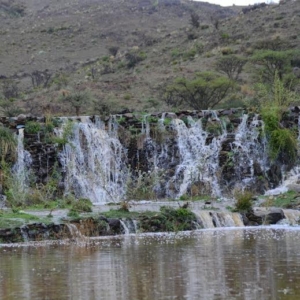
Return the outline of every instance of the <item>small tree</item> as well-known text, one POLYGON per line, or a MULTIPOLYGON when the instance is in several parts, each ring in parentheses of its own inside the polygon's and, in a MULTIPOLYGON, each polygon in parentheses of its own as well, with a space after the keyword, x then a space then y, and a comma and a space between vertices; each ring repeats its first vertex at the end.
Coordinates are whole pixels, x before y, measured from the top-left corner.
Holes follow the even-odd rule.
POLYGON ((225 98, 229 92, 234 86, 234 82, 227 78, 210 72, 200 72, 202 73, 197 73, 195 78, 191 80, 184 78, 177 78, 174 83, 168 86, 165 90, 164 95, 164 99, 168 105, 172 105, 176 106, 184 104, 188 105, 192 108, 199 110, 213 108, 225 98))
POLYGON ((49 85, 51 81, 52 73, 47 69, 44 71, 37 71, 39 70, 34 71, 30 74, 29 75, 31 78, 33 88, 36 88, 41 87, 45 88, 49 85))
POLYGON ((72 107, 75 109, 76 116, 79 116, 82 108, 85 107, 92 102, 92 97, 88 91, 84 90, 82 91, 72 91, 74 92, 68 91, 63 91, 61 98, 62 100, 66 102, 72 107))
POLYGON ((215 29, 218 30, 219 28, 219 23, 220 25, 219 18, 215 16, 211 16, 210 18, 212 23, 213 24, 215 29))
POLYGON ((11 79, 4 79, 2 80, 1 81, 1 87, 2 93, 5 99, 10 99, 17 98, 19 94, 17 83, 17 82, 11 79))
POLYGON ((138 51, 138 49, 132 49, 132 50, 126 53, 125 57, 127 60, 127 67, 129 68, 133 68, 140 62, 146 59, 147 57, 146 53, 143 51, 138 51))
POLYGON ((243 69, 244 66, 247 61, 243 58, 235 55, 227 55, 229 56, 224 56, 218 59, 216 63, 216 70, 227 75, 229 79, 234 80, 238 80, 238 78, 243 69))
POLYGON ((300 55, 300 51, 290 50, 285 51, 263 50, 259 50, 254 53, 251 59, 254 65, 257 69, 258 74, 264 82, 269 83, 273 83, 275 78, 275 72, 281 81, 284 75, 291 71, 291 61, 300 55))
POLYGON ((199 28, 200 24, 199 19, 200 19, 199 15, 195 12, 192 12, 190 16, 191 17, 190 22, 193 27, 198 28, 199 28))

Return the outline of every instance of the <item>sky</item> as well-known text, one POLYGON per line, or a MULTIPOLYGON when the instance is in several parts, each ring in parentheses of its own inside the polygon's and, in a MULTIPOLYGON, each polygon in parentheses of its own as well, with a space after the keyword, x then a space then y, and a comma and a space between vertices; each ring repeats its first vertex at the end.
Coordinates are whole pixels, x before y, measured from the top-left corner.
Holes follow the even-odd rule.
MULTIPOLYGON (((265 2, 267 3, 272 1, 268 0, 201 0, 199 1, 206 2, 217 4, 224 6, 229 6, 234 4, 237 5, 246 5, 258 3, 265 2)), ((279 0, 275 0, 271 2, 278 3, 279 1, 279 0)))

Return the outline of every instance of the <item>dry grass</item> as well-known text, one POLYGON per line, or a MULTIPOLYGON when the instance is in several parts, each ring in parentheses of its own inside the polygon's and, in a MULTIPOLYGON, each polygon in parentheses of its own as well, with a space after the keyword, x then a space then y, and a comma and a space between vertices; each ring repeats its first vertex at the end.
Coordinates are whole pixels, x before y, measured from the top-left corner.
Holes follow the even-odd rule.
MULTIPOLYGON (((190 76, 197 71, 211 70, 222 49, 229 49, 234 53, 247 56, 247 50, 259 40, 280 36, 289 42, 293 48, 300 45, 297 35, 297 26, 300 16, 300 5, 299 1, 279 6, 275 5, 243 15, 237 15, 241 8, 237 7, 225 8, 205 3, 185 0, 168 6, 162 5, 156 6, 154 1, 127 0, 122 2, 118 0, 61 1, 49 0, 24 1, 26 8, 24 17, 13 17, 5 15, 0 18, 0 68, 2 76, 11 76, 18 81, 20 90, 26 91, 26 95, 18 101, 25 111, 35 114, 42 114, 44 110, 50 110, 55 114, 71 114, 70 108, 57 101, 59 90, 67 88, 62 83, 62 78, 66 79, 65 85, 89 89, 96 99, 110 105, 113 111, 121 110, 125 108, 144 111, 165 110, 166 106, 154 104, 160 101, 159 86, 176 77, 190 76), (30 75, 34 70, 43 71, 47 69, 53 74, 59 73, 61 77, 53 82, 49 87, 32 90, 30 75), (138 62, 134 68, 127 68, 126 54, 133 49, 147 57, 138 62), (193 34, 195 39, 189 39, 190 15, 191 11, 198 13, 201 21, 200 27, 193 34), (203 52, 190 57, 188 51, 201 44, 203 52), (209 16, 221 16, 218 31, 209 16), (110 49, 117 46, 118 52, 113 57, 110 49), (183 55, 173 58, 176 51, 183 55)), ((90 105, 84 113, 94 113, 94 108, 90 105)), ((245 80, 250 80, 245 72, 241 77, 245 80)))

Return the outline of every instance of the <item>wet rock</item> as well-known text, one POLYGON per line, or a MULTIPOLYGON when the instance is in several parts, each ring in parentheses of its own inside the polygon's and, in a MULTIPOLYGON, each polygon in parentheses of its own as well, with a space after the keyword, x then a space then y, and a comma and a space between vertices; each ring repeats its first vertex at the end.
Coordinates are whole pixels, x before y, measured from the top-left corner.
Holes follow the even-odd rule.
POLYGON ((289 191, 293 191, 299 193, 300 193, 300 184, 298 184, 294 183, 296 184, 291 184, 287 185, 287 187, 289 191))
POLYGON ((262 225, 264 217, 263 216, 265 215, 259 215, 256 211, 255 213, 252 209, 251 211, 247 212, 245 215, 248 220, 248 221, 247 225, 250 226, 255 226, 262 225))
POLYGON ((267 225, 275 224, 281 220, 285 218, 283 211, 280 209, 272 209, 272 211, 265 216, 264 224, 267 225))
POLYGON ((17 116, 17 121, 20 122, 24 122, 26 120, 27 116, 25 114, 21 114, 17 116))
POLYGON ((279 208, 269 208, 271 209, 263 208, 254 208, 248 215, 247 213, 247 217, 250 221, 254 221, 260 225, 268 225, 275 224, 281 220, 285 218, 285 216, 283 210, 279 208))
POLYGON ((119 219, 108 219, 108 223, 110 228, 113 233, 120 234, 122 230, 122 228, 121 223, 119 219))

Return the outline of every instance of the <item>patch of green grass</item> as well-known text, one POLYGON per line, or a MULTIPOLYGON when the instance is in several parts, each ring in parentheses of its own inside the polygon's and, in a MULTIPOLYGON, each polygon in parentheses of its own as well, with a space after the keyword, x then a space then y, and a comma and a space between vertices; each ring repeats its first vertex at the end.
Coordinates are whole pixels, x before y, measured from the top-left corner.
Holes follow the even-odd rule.
POLYGON ((83 198, 79 199, 75 202, 73 204, 71 208, 71 211, 78 212, 92 212, 92 202, 88 199, 83 198))
POLYGON ((271 206, 284 208, 288 208, 297 202, 299 202, 299 199, 298 201, 296 200, 298 193, 293 191, 288 191, 287 193, 281 194, 277 196, 267 197, 266 196, 265 201, 262 205, 262 206, 269 207, 271 206))
POLYGON ((177 200, 184 201, 204 201, 211 200, 211 196, 207 195, 202 195, 190 196, 186 194, 183 195, 179 197, 181 198, 177 199, 173 199, 173 201, 179 201, 177 200))
POLYGON ((18 213, 10 212, 5 212, 1 211, 0 214, 0 228, 12 228, 26 224, 30 223, 37 222, 37 221, 45 223, 49 222, 49 220, 42 218, 40 218, 36 216, 22 212, 16 212, 18 213))
POLYGON ((107 218, 130 218, 135 219, 142 215, 145 215, 149 217, 153 216, 157 214, 157 212, 148 211, 142 212, 133 212, 127 211, 120 209, 116 210, 112 210, 105 212, 101 213, 101 215, 106 217, 107 218))
POLYGON ((73 203, 69 200, 71 199, 63 198, 65 199, 57 199, 53 201, 48 201, 43 203, 39 203, 25 207, 26 210, 36 210, 38 211, 43 210, 60 209, 64 209, 71 208, 72 204, 73 203))

